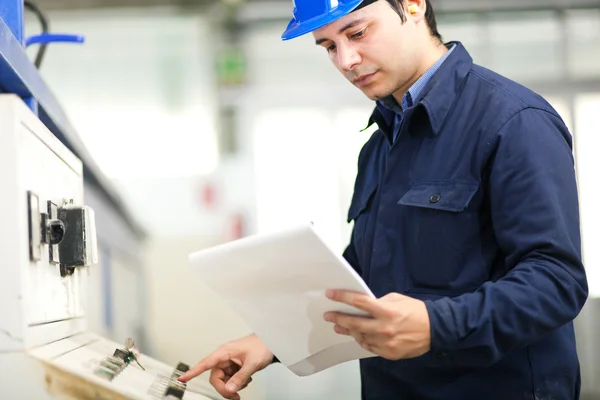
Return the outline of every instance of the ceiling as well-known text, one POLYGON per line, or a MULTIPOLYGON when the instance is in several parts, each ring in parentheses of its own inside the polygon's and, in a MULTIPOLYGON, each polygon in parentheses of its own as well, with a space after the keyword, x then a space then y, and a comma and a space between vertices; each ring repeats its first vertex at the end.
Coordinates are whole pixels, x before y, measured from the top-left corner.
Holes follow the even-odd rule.
MULTIPOLYGON (((208 8, 223 4, 244 4, 244 7, 251 7, 255 9, 262 9, 273 6, 286 7, 287 13, 291 12, 292 0, 165 0, 37 0, 39 6, 45 10, 70 10, 104 8, 169 6, 188 8, 208 8)), ((584 8, 600 8, 600 0, 431 0, 436 10, 442 13, 473 11, 483 11, 529 9, 561 9, 584 8)))

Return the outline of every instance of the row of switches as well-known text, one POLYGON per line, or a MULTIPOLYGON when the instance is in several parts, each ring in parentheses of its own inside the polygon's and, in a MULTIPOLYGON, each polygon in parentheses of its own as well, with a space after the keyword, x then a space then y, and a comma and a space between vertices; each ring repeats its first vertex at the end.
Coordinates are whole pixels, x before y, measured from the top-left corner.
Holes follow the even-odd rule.
POLYGON ((180 400, 183 398, 186 388, 186 384, 178 381, 179 377, 189 370, 189 366, 183 363, 179 363, 173 372, 170 378, 165 394, 164 399, 176 399, 180 400))

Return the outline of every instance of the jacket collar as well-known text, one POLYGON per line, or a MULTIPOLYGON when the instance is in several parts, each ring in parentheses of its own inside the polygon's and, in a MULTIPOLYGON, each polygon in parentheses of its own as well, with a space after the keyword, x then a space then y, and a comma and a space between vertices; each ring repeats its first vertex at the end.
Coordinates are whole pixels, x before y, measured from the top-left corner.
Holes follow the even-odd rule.
MULTIPOLYGON (((465 48, 460 42, 451 42, 445 45, 450 48, 455 43, 456 47, 452 53, 445 61, 431 79, 422 92, 419 99, 414 99, 415 103, 415 107, 422 107, 426 110, 433 133, 437 135, 440 131, 452 107, 465 79, 473 66, 473 61, 470 55, 465 48)), ((373 123, 377 124, 380 130, 387 134, 391 131, 394 121, 394 112, 379 104, 377 104, 368 122, 366 129, 370 127, 373 123)))

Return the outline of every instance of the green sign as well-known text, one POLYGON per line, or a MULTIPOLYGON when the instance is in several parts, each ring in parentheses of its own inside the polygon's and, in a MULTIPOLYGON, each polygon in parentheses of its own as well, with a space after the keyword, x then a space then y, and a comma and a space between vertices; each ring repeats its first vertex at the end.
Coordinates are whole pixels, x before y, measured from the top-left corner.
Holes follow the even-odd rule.
POLYGON ((237 48, 230 48, 220 52, 217 56, 216 63, 216 72, 217 80, 220 85, 236 85, 244 83, 246 79, 247 64, 245 56, 242 50, 237 48))

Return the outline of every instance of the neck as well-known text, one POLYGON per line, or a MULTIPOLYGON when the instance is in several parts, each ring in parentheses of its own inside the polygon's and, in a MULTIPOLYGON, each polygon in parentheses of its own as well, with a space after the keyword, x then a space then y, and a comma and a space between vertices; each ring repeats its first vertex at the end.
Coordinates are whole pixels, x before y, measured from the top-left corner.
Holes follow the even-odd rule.
POLYGON ((424 52, 424 58, 419 67, 415 73, 403 86, 393 93, 393 97, 394 97, 398 104, 402 104, 402 100, 404 96, 416 81, 430 68, 445 54, 448 50, 444 44, 437 44, 432 46, 432 48, 424 52))

